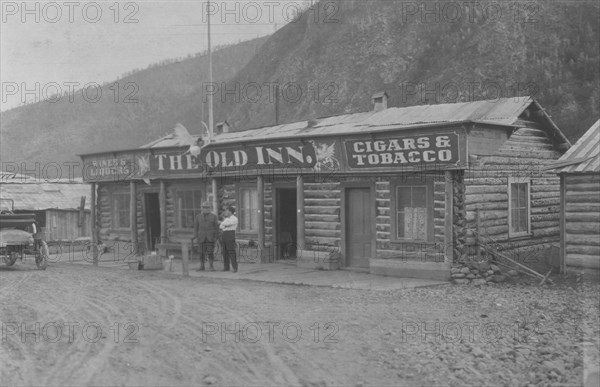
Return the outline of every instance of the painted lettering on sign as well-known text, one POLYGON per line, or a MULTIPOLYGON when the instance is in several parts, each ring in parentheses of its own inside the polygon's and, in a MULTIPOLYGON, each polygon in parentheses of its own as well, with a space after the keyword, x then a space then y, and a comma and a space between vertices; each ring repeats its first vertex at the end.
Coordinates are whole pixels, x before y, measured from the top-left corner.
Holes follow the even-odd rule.
POLYGON ((283 145, 253 146, 242 149, 236 148, 228 148, 203 152, 200 156, 205 164, 210 168, 218 168, 224 170, 230 170, 245 166, 249 164, 264 166, 270 166, 281 167, 294 166, 302 168, 311 168, 315 163, 316 158, 314 147, 310 144, 303 145, 283 145))
POLYGON ((162 175, 166 174, 197 172, 201 173, 212 170, 231 171, 238 171, 247 166, 270 166, 276 168, 294 167, 299 168, 312 168, 315 164, 317 157, 313 144, 307 143, 306 144, 249 146, 245 147, 239 146, 224 146, 216 148, 204 148, 198 156, 183 152, 169 152, 153 154, 147 162, 138 157, 139 168, 141 175, 162 175))
POLYGON ((85 162, 83 174, 84 180, 97 181, 118 181, 126 179, 134 174, 135 170, 135 166, 131 159, 127 157, 108 158, 105 157, 96 159, 85 162))
POLYGON ((376 139, 349 140, 345 142, 348 163, 350 168, 365 168, 390 167, 403 165, 432 164, 454 164, 459 162, 458 135, 454 133, 430 135, 376 139))

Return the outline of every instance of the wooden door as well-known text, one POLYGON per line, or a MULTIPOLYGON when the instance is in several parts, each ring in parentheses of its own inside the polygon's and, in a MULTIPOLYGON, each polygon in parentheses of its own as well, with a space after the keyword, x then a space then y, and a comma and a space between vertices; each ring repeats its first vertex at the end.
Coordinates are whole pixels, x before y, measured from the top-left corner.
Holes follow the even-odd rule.
POLYGON ((347 188, 346 193, 345 209, 346 215, 346 233, 345 237, 346 241, 346 260, 347 266, 354 267, 369 267, 369 260, 372 254, 373 232, 374 227, 372 216, 370 209, 375 204, 371 202, 371 192, 370 188, 347 188))

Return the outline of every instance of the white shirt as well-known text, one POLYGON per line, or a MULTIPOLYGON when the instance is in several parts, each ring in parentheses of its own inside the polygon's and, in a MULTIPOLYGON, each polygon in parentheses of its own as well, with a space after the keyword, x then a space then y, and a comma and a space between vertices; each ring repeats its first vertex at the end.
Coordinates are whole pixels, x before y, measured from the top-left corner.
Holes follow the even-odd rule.
POLYGON ((221 230, 226 231, 234 231, 237 229, 238 221, 237 217, 235 215, 231 215, 223 220, 220 224, 219 226, 221 230))

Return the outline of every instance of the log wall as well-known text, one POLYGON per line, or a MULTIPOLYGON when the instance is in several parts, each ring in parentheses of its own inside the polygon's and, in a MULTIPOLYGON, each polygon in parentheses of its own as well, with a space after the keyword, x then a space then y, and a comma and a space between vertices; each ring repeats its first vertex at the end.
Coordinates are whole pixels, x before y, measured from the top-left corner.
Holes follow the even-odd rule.
MULTIPOLYGON (((468 229, 477 231, 474 235, 466 235, 465 242, 469 248, 468 253, 471 257, 483 254, 477 245, 485 245, 497 248, 513 258, 531 266, 535 266, 548 256, 549 250, 557 248, 560 238, 559 225, 560 189, 559 178, 550 171, 543 169, 561 156, 543 130, 531 128, 520 128, 511 135, 495 153, 472 158, 470 167, 465 176, 465 206, 468 229), (530 182, 530 214, 531 234, 526 236, 509 237, 508 203, 509 177, 518 177, 530 182)), ((488 131, 495 137, 493 128, 488 131)))
MULTIPOLYGON (((98 193, 98 220, 100 241, 121 251, 131 251, 133 247, 130 244, 132 237, 130 228, 114 228, 112 224, 112 214, 111 193, 116 192, 129 194, 130 190, 129 183, 99 184, 98 193)), ((167 232, 167 241, 171 243, 189 242, 193 236, 193 229, 184 229, 176 227, 176 208, 175 199, 177 190, 194 188, 202 191, 202 201, 208 198, 209 183, 201 180, 193 181, 166 182, 166 206, 167 232)), ((159 193, 159 182, 154 182, 150 185, 142 183, 136 183, 136 217, 138 241, 138 251, 142 253, 147 250, 144 212, 144 194, 149 193, 159 193)))
POLYGON ((590 173, 586 174, 564 174, 565 194, 565 223, 564 236, 566 265, 570 267, 600 269, 600 173, 590 173))
POLYGON ((427 242, 402 242, 394 240, 392 233, 392 226, 393 218, 391 201, 395 199, 393 190, 395 180, 399 180, 400 176, 383 177, 377 178, 376 187, 376 198, 377 214, 376 221, 377 243, 377 258, 437 262, 445 262, 446 248, 451 245, 451 241, 445 241, 445 212, 446 208, 445 197, 445 178, 443 173, 436 173, 427 175, 417 174, 413 176, 401 176, 408 178, 412 177, 417 181, 430 183, 433 188, 433 219, 428 219, 428 222, 433 222, 434 231, 432 240, 427 242))

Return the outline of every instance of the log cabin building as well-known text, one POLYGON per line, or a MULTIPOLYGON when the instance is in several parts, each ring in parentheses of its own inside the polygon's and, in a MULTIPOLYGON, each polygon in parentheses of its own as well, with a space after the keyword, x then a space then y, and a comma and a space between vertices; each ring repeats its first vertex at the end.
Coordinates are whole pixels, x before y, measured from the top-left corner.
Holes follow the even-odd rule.
POLYGON ((563 265, 563 271, 569 269, 600 270, 600 120, 597 120, 589 129, 560 159, 555 171, 560 177, 561 201, 561 256, 563 265))
POLYGON ((449 279, 451 263, 485 256, 481 251, 488 247, 529 256, 559 242, 559 178, 543 169, 562 155, 571 145, 538 103, 529 96, 463 103, 387 108, 387 94, 381 92, 373 97, 374 110, 240 131, 230 131, 226 123, 219 126, 213 142, 204 147, 198 156, 191 155, 185 139, 173 133, 137 149, 82 155, 85 182, 91 182, 97 238, 103 241, 126 241, 151 251, 189 241, 193 235, 193 219, 203 200, 212 200, 216 210, 233 203, 239 219, 238 241, 242 258, 255 254, 260 263, 295 258, 298 265, 326 269, 346 268, 396 276, 449 279))

